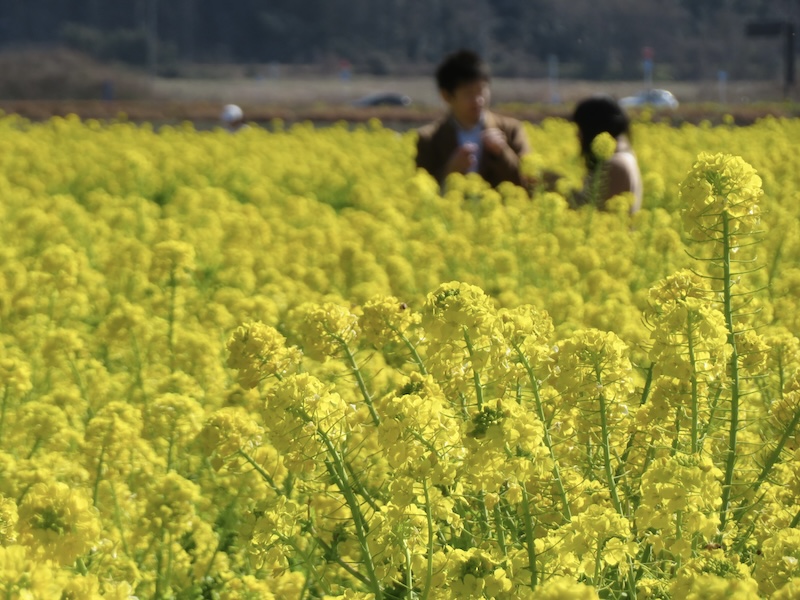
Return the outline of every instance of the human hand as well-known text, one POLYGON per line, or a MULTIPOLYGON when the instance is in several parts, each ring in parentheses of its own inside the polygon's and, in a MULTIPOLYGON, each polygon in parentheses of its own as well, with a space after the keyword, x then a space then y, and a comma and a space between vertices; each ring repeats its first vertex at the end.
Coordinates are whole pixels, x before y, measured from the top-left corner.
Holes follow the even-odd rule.
POLYGON ((541 180, 545 188, 549 191, 555 190, 557 185, 558 181, 564 177, 563 175, 554 171, 550 170, 544 170, 541 175, 541 180))
POLYGON ((487 128, 482 133, 482 140, 484 147, 490 154, 497 155, 502 154, 508 146, 506 136, 499 128, 487 128))
POLYGON ((457 172, 465 174, 474 168, 477 162, 477 154, 478 148, 476 144, 471 143, 467 143, 458 147, 449 159, 446 169, 447 173, 457 172))

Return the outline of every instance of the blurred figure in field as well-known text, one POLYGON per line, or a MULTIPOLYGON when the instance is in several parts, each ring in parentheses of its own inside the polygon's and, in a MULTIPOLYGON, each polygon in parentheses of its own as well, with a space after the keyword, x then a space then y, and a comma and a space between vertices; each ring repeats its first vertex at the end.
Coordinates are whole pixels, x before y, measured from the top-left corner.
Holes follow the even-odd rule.
POLYGON ((427 170, 441 185, 450 173, 458 172, 463 174, 477 172, 494 187, 505 181, 522 184, 521 157, 530 151, 528 140, 521 123, 517 120, 494 114, 488 110, 490 95, 488 67, 478 55, 468 50, 462 50, 446 57, 436 70, 436 81, 441 96, 448 107, 448 114, 441 119, 420 129, 418 135, 416 166, 427 170))
POLYGON ((593 96, 578 103, 572 117, 577 126, 582 155, 588 172, 585 181, 584 188, 573 196, 572 203, 575 207, 591 203, 595 204, 598 208, 604 208, 607 200, 617 195, 630 192, 633 198, 630 213, 636 213, 641 207, 643 190, 641 175, 636 157, 631 145, 630 119, 614 99, 604 95, 593 96))
POLYGON ((224 106, 220 115, 220 120, 223 127, 229 131, 236 131, 244 127, 244 115, 242 110, 238 105, 232 104, 228 104, 224 106))

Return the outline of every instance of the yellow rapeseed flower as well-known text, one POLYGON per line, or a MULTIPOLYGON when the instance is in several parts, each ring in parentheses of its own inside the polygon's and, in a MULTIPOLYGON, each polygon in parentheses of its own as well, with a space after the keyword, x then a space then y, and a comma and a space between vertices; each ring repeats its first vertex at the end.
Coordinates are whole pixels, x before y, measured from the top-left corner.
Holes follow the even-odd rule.
POLYGON ((602 132, 593 139, 591 143, 591 153, 601 161, 605 161, 610 159, 616 151, 617 143, 616 139, 609 132, 602 132))
POLYGON ((740 157, 726 154, 717 154, 701 153, 689 173, 681 184, 681 198, 684 204, 682 215, 685 228, 696 240, 719 239, 722 235, 722 226, 723 213, 729 220, 729 230, 731 234, 740 236, 751 232, 760 224, 761 210, 759 203, 763 194, 762 181, 754 169, 740 157))
POLYGON ((84 491, 79 489, 72 489, 64 483, 54 483, 36 483, 28 492, 19 505, 19 543, 28 547, 37 555, 61 565, 70 565, 100 541, 101 526, 97 513, 84 491))

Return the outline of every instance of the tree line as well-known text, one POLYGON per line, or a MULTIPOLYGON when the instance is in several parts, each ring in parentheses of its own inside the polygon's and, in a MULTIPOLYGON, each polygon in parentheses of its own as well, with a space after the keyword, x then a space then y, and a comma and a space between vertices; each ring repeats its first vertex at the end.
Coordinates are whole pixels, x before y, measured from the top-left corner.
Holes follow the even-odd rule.
POLYGON ((456 48, 469 47, 485 55, 497 76, 545 76, 557 60, 561 76, 597 79, 628 79, 642 76, 643 47, 652 49, 656 71, 661 79, 696 79, 714 77, 722 70, 737 78, 779 78, 782 58, 778 40, 746 38, 745 23, 760 19, 785 20, 800 25, 800 0, 464 0, 241 0, 225 3, 208 0, 132 0, 128 2, 105 2, 101 0, 6 0, 0 4, 0 49, 42 45, 67 45, 100 59, 156 68, 163 72, 182 64, 206 62, 331 66, 347 60, 357 71, 378 74, 428 73, 444 54, 456 48))

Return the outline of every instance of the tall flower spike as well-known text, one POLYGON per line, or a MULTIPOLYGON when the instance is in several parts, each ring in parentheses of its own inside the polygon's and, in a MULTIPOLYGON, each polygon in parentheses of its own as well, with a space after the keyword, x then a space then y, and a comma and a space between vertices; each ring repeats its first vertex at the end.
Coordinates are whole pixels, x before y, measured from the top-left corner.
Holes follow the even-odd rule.
POLYGON ((685 229, 696 241, 720 240, 722 236, 722 215, 726 212, 729 218, 730 234, 739 236, 749 234, 760 224, 760 210, 758 202, 763 194, 761 187, 761 178, 757 175, 756 170, 740 157, 727 154, 701 153, 691 170, 680 186, 680 193, 683 204, 682 216, 685 229))
POLYGON ((614 154, 616 150, 617 142, 611 134, 607 132, 603 132, 595 137, 591 144, 591 151, 599 160, 604 161, 609 160, 614 154))
POLYGON ((731 350, 728 369, 730 385, 729 426, 728 445, 720 513, 720 531, 724 531, 729 512, 737 462, 739 423, 742 393, 739 369, 738 333, 735 321, 736 305, 741 306, 742 298, 747 292, 733 290, 743 272, 735 270, 735 264, 745 262, 743 258, 733 258, 740 248, 740 238, 753 234, 760 223, 760 208, 758 203, 762 195, 761 180, 754 169, 741 158, 725 154, 703 154, 699 155, 695 164, 681 186, 681 198, 686 203, 682 213, 685 229, 695 240, 713 242, 715 252, 709 263, 720 275, 714 278, 721 284, 723 311, 731 350))

